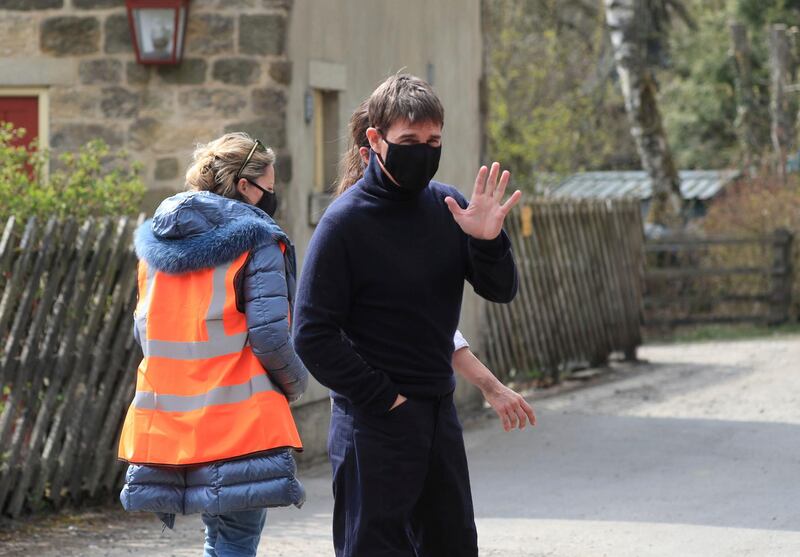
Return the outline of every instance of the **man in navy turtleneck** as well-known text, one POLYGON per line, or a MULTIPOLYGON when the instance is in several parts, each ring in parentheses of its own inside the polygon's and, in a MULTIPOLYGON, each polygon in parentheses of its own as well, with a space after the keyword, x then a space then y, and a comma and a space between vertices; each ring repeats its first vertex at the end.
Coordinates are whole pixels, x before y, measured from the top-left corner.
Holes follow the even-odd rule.
POLYGON ((331 205, 320 222, 308 248, 296 298, 294 345, 314 378, 332 390, 332 416, 329 443, 335 501, 333 525, 336 556, 477 556, 477 541, 462 433, 453 402, 455 382, 452 369, 453 335, 458 324, 465 278, 485 300, 510 303, 517 291, 517 275, 509 241, 502 229, 503 220, 522 195, 518 191, 502 204, 509 175, 496 164, 480 168, 469 204, 454 187, 431 180, 438 167, 444 110, 427 82, 402 73, 389 78, 370 96, 368 138, 372 151, 364 177, 331 205))

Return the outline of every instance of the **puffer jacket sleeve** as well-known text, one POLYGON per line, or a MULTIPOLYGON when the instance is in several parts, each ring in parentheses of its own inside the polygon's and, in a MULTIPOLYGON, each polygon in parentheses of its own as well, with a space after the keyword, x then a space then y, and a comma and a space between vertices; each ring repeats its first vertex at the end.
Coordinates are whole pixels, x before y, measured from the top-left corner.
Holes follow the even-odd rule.
POLYGON ((308 371, 295 352, 292 340, 289 319, 290 311, 286 273, 283 254, 278 244, 273 241, 254 248, 244 268, 244 276, 242 282, 242 292, 250 342, 253 352, 267 371, 271 379, 284 393, 290 401, 297 401, 308 387, 308 371))

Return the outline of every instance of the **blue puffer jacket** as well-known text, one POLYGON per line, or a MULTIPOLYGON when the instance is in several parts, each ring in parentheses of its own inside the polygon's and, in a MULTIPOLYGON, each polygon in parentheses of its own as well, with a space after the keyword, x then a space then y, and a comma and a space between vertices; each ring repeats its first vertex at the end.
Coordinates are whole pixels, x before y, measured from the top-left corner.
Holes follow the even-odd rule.
MULTIPOLYGON (((138 257, 157 270, 169 273, 179 273, 214 267, 229 263, 249 249, 251 253, 235 287, 238 308, 245 312, 251 348, 274 382, 292 402, 299 399, 307 387, 308 372, 296 354, 291 340, 287 309, 293 300, 296 268, 294 250, 287 236, 268 215, 256 207, 208 192, 183 192, 167 199, 159 206, 152 221, 145 222, 136 233, 135 246, 138 257), (281 252, 278 240, 287 246, 285 253, 281 252)), ((305 495, 302 485, 295 478, 295 461, 289 449, 231 461, 188 467, 163 467, 130 465, 120 497, 125 510, 156 512, 171 528, 175 513, 209 512, 213 514, 273 506, 302 505, 305 495)))
POLYGON ((300 508, 305 500, 305 489, 295 477, 296 465, 292 455, 287 449, 246 458, 200 466, 184 467, 163 467, 140 465, 129 465, 126 475, 126 482, 120 495, 121 502, 127 511, 155 512, 167 527, 173 528, 176 514, 206 513, 216 515, 243 510, 294 505, 300 508))

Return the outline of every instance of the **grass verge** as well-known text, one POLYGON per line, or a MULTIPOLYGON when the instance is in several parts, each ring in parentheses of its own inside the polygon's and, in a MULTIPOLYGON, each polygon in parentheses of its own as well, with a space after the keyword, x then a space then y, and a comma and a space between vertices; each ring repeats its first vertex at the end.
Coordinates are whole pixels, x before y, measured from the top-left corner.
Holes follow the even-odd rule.
POLYGON ((731 340, 741 340, 753 338, 778 337, 787 335, 800 334, 800 323, 789 323, 777 326, 771 326, 751 324, 682 326, 668 332, 652 331, 645 330, 645 344, 663 344, 684 343, 731 340))

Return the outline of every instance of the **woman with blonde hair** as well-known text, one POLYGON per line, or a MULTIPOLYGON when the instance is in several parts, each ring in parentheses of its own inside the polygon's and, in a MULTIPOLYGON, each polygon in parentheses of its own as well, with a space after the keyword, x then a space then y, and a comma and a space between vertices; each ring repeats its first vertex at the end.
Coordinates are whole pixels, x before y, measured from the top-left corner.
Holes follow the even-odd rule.
POLYGON ((297 479, 293 451, 303 448, 288 404, 303 395, 309 374, 295 353, 289 329, 295 282, 294 247, 272 217, 276 209, 274 152, 244 133, 230 133, 197 148, 185 178, 188 190, 166 199, 136 233, 139 299, 135 312, 135 335, 145 354, 137 373, 136 393, 127 414, 120 440, 119 457, 130 464, 120 497, 125 510, 155 512, 171 529, 175 514, 200 513, 205 526, 205 557, 255 556, 268 507, 302 505, 306 494, 297 479))
MULTIPOLYGON (((480 389, 485 399, 497 414, 506 432, 516 428, 523 429, 527 422, 534 426, 536 418, 533 410, 523 397, 504 385, 491 372, 472 352, 467 341, 460 331, 456 331, 454 339, 454 351, 452 359, 453 369, 473 385, 480 389)), ((354 111, 349 122, 349 143, 339 162, 339 179, 334 190, 335 197, 341 196, 361 179, 368 163, 370 148, 365 131, 370 127, 368 112, 368 99, 365 99, 354 111)))

